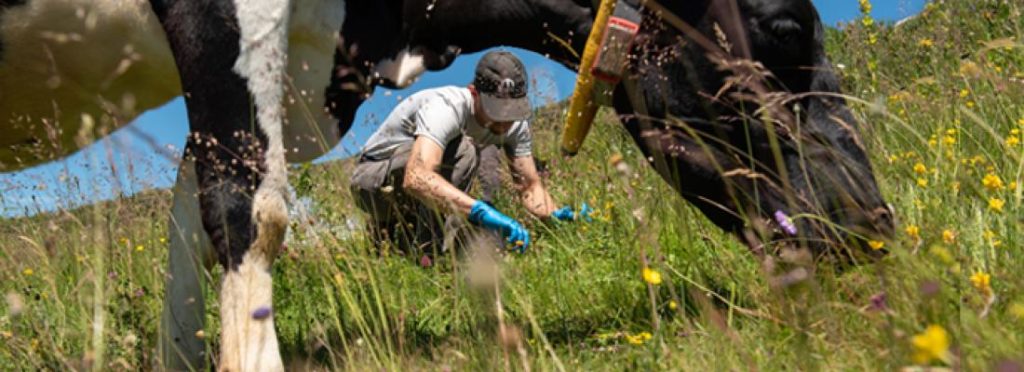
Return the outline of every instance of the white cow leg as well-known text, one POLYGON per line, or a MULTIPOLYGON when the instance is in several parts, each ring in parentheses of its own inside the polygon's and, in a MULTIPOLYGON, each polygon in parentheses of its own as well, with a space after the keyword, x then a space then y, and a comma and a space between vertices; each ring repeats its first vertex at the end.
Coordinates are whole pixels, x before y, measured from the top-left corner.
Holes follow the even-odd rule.
POLYGON ((169 236, 169 254, 167 275, 165 281, 165 291, 160 350, 164 368, 168 370, 204 370, 208 359, 203 335, 205 314, 205 302, 203 293, 206 271, 212 264, 212 246, 202 225, 197 195, 198 191, 195 170, 192 162, 183 160, 181 164, 173 191, 172 215, 168 224, 169 236))
POLYGON ((244 256, 242 264, 225 275, 220 294, 221 338, 222 345, 219 369, 223 371, 284 371, 273 321, 272 294, 271 260, 261 252, 250 251, 244 256))

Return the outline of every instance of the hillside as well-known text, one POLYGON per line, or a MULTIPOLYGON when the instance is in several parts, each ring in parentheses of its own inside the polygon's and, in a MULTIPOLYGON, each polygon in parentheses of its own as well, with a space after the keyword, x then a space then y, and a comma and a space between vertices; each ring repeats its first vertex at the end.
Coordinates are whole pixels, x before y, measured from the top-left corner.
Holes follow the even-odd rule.
MULTIPOLYGON (((585 201, 598 209, 593 222, 583 225, 530 223, 536 244, 529 254, 504 258, 498 284, 477 279, 478 265, 446 256, 432 269, 421 268, 413 258, 372 250, 357 225, 362 213, 353 208, 348 186, 349 162, 299 168, 291 176, 299 194, 316 202, 313 219, 293 223, 294 238, 275 265, 275 316, 285 358, 293 369, 476 370, 518 369, 625 370, 893 370, 917 364, 977 371, 1024 364, 1024 185, 1024 44, 1024 6, 1017 1, 947 0, 928 5, 921 15, 897 26, 864 19, 828 34, 827 45, 857 116, 884 194, 898 212, 899 235, 885 261, 839 274, 823 267, 812 280, 787 288, 772 287, 747 249, 712 225, 651 172, 614 118, 604 111, 578 158, 562 159, 556 155, 562 108, 540 110, 535 121, 536 153, 549 162, 548 184, 557 200, 575 205, 585 201), (504 309, 501 320, 514 330, 499 335, 494 295, 497 286, 504 309), (608 160, 619 154, 635 173, 619 173, 608 160), (642 275, 645 263, 660 275, 657 281, 642 275)), ((165 269, 168 190, 154 192, 69 212, 0 221, 0 287, 7 300, 0 303, 0 365, 28 370, 77 368, 88 365, 96 338, 105 345, 107 369, 122 370, 154 365, 165 269), (104 315, 102 335, 93 334, 97 312, 104 315)), ((214 286, 207 286, 208 320, 203 337, 214 352, 218 328, 214 286)), ((505 193, 498 200, 499 207, 524 220, 527 214, 505 193)), ((221 273, 219 267, 210 274, 214 284, 221 273)))

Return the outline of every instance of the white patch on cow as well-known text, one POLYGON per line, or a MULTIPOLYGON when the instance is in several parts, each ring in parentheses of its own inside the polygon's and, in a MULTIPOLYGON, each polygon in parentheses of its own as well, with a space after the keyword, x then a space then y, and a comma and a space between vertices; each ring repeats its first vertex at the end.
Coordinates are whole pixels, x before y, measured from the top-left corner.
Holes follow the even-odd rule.
POLYGON ((273 323, 273 312, 268 318, 256 319, 253 314, 257 309, 264 308, 272 309, 272 278, 270 270, 271 261, 261 252, 251 250, 243 256, 242 264, 235 270, 228 270, 225 274, 220 293, 221 302, 220 313, 222 340, 220 360, 218 368, 223 371, 283 371, 283 365, 278 349, 278 344, 273 323))
POLYGON ((272 306, 270 267, 277 254, 287 226, 287 211, 285 197, 287 178, 282 129, 283 109, 282 101, 284 76, 287 62, 287 37, 290 0, 235 0, 236 12, 240 34, 240 52, 233 70, 247 80, 247 87, 257 108, 256 121, 267 140, 265 152, 265 173, 255 193, 252 205, 252 218, 257 227, 256 237, 236 271, 228 270, 221 292, 222 335, 220 368, 233 371, 276 371, 283 370, 272 319, 255 319, 250 315, 255 306, 272 306))
POLYGON ((422 73, 427 71, 423 61, 424 57, 420 53, 410 51, 408 47, 399 52, 395 57, 382 60, 375 65, 373 72, 375 77, 384 79, 390 81, 398 88, 403 88, 407 87, 416 81, 422 73))
POLYGON ((340 140, 338 122, 325 109, 325 90, 328 86, 334 65, 334 56, 345 13, 345 2, 336 0, 308 0, 293 3, 289 25, 288 62, 285 105, 287 112, 283 133, 286 156, 289 162, 301 162, 310 161, 332 149, 340 140))
POLYGON ((31 0, 25 4, 6 9, 0 17, 0 36, 4 49, 0 58, 0 162, 0 171, 12 171, 66 155, 79 149, 76 138, 83 113, 100 120, 92 134, 95 139, 128 123, 140 113, 164 104, 180 94, 181 89, 176 67, 162 28, 146 0, 31 0), (102 119, 111 114, 116 120, 102 119), (30 146, 40 140, 43 146, 30 146))

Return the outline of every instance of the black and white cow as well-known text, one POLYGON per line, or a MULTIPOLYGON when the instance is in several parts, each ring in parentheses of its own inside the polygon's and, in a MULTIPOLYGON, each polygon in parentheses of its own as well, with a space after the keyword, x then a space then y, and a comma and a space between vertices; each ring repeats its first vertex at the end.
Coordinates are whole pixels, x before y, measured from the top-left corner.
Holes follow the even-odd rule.
MULTIPOLYGON (((313 0, 0 0, 0 170, 12 170, 67 155, 86 142, 130 121, 135 115, 185 92, 191 133, 175 190, 164 324, 164 360, 171 369, 204 365, 203 342, 192 335, 202 327, 201 269, 206 243, 226 272, 220 291, 221 331, 219 368, 226 370, 282 370, 272 318, 270 269, 286 228, 286 161, 309 160, 333 147, 351 124, 355 110, 376 85, 405 86, 423 70, 445 68, 457 54, 503 44, 530 49, 572 66, 593 23, 594 11, 589 0, 507 0, 499 1, 391 0, 369 1, 313 0)), ((615 90, 614 106, 625 126, 662 177, 717 224, 760 251, 766 242, 791 241, 823 252, 892 234, 892 216, 880 195, 851 114, 836 94, 838 85, 822 46, 822 28, 810 0, 700 0, 667 3, 645 2, 643 29, 630 61, 630 77, 615 90), (778 212, 789 216, 816 215, 824 218, 796 218, 797 235, 788 237, 772 216, 778 212)))

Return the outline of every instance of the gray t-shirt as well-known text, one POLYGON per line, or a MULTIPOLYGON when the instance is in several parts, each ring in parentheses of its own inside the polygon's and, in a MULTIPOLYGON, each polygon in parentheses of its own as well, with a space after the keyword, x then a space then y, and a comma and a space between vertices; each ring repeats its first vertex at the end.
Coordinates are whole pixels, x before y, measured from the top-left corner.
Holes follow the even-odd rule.
POLYGON ((527 121, 518 121, 503 135, 497 135, 477 123, 473 114, 473 99, 471 93, 467 87, 447 86, 420 91, 403 100, 389 115, 363 148, 362 155, 370 159, 380 160, 390 157, 397 148, 406 143, 412 142, 418 136, 424 136, 436 142, 444 149, 450 142, 461 134, 471 138, 474 145, 479 149, 491 144, 502 147, 510 158, 532 155, 532 138, 527 121))

